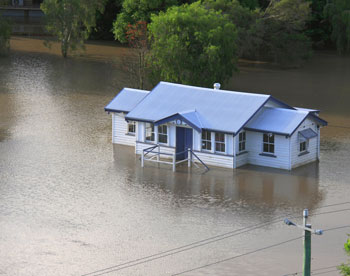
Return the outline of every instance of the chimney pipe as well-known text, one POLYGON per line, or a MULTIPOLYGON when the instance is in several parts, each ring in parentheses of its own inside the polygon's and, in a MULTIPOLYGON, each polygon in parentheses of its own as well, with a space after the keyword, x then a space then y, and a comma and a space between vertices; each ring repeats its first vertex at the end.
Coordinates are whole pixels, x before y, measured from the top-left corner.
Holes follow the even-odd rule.
POLYGON ((214 85, 214 90, 219 90, 221 85, 219 84, 221 83, 214 83, 213 87, 214 85))

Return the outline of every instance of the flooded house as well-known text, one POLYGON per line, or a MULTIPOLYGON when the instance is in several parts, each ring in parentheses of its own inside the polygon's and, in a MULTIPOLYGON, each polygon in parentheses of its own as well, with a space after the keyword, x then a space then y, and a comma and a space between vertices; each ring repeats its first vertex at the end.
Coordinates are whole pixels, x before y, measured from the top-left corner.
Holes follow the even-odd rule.
POLYGON ((318 110, 293 107, 269 95, 220 90, 220 84, 216 83, 213 89, 164 82, 160 83, 150 91, 127 88, 122 89, 114 99, 105 107, 105 111, 112 114, 112 143, 127 145, 135 148, 135 154, 141 155, 141 166, 146 161, 173 164, 173 171, 178 163, 187 162, 189 166, 193 163, 229 168, 233 169, 248 164, 271 167, 289 170, 320 159, 320 128, 327 125, 326 121, 320 118, 318 110))

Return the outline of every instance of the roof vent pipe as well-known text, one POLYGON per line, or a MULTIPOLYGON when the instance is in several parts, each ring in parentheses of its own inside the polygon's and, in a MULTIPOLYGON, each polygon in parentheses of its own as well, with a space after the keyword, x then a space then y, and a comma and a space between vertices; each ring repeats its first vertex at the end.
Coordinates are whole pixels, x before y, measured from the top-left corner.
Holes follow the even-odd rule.
POLYGON ((220 83, 214 83, 214 85, 213 85, 215 90, 219 90, 221 86, 220 83))

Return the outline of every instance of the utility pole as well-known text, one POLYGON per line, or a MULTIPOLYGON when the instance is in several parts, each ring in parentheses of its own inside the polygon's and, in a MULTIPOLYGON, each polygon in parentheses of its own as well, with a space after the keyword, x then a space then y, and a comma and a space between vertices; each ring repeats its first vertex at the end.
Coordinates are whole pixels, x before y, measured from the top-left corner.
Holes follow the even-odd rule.
POLYGON ((287 225, 291 226, 295 226, 304 230, 303 233, 303 238, 304 236, 303 243, 304 247, 303 266, 303 276, 310 276, 311 274, 311 234, 321 235, 323 234, 323 230, 312 230, 312 228, 311 224, 307 224, 308 213, 308 209, 304 209, 303 214, 303 225, 298 225, 286 218, 284 221, 287 225))

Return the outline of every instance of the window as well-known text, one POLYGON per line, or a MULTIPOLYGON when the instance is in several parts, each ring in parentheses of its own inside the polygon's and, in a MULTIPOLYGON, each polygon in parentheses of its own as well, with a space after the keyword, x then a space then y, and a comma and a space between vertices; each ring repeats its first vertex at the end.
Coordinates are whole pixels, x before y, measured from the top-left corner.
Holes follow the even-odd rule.
POLYGON ((135 134, 136 128, 136 122, 134 121, 129 121, 128 124, 127 128, 128 128, 127 130, 129 134, 135 134))
POLYGON ((263 134, 263 152, 268 153, 274 153, 274 147, 275 149, 274 142, 274 134, 263 134))
POLYGON ((240 133, 239 134, 239 152, 245 151, 246 147, 246 132, 244 131, 240 133))
POLYGON ((203 150, 207 150, 210 151, 211 149, 211 132, 209 131, 203 130, 202 133, 202 148, 203 150))
POLYGON ((155 141, 154 126, 154 125, 150 123, 146 123, 145 134, 146 141, 150 141, 153 142, 155 141))
POLYGON ((300 143, 300 152, 305 152, 307 149, 307 142, 305 141, 301 142, 300 143))
POLYGON ((168 140, 167 127, 167 125, 159 125, 158 128, 158 142, 161 143, 167 144, 168 140))
POLYGON ((223 133, 215 133, 215 151, 218 152, 225 152, 225 134, 223 133))

